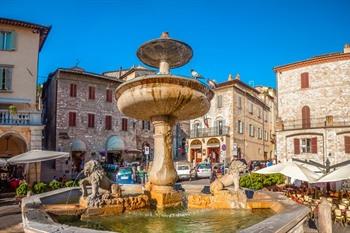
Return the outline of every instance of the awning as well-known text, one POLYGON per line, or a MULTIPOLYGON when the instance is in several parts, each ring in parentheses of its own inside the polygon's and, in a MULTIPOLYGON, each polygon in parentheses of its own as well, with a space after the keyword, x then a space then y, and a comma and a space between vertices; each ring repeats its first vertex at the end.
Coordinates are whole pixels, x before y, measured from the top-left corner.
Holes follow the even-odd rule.
POLYGON ((220 143, 209 143, 211 144, 207 144, 207 148, 215 148, 220 147, 220 143))
POLYGON ((142 151, 143 150, 135 149, 127 149, 126 152, 129 153, 141 153, 142 151))
POLYGON ((52 160, 62 158, 67 158, 71 155, 70 154, 66 152, 49 151, 37 150, 32 150, 13 157, 6 161, 10 164, 25 164, 39 162, 50 160, 52 160))
POLYGON ((125 149, 125 145, 123 139, 122 139, 118 136, 112 136, 107 140, 106 145, 106 150, 107 152, 124 151, 125 149))
POLYGON ((339 181, 343 180, 350 179, 350 165, 346 165, 346 166, 341 167, 334 171, 326 175, 317 181, 320 183, 323 182, 332 182, 339 181))
POLYGON ((31 100, 30 99, 16 98, 5 98, 1 97, 0 100, 0 104, 30 104, 31 102, 31 100))
POLYGON ((76 140, 73 140, 71 147, 71 151, 73 152, 80 151, 86 151, 86 144, 82 141, 78 139, 74 139, 76 140))
POLYGON ((190 149, 201 149, 202 147, 202 145, 194 144, 196 145, 192 145, 191 144, 190 149))

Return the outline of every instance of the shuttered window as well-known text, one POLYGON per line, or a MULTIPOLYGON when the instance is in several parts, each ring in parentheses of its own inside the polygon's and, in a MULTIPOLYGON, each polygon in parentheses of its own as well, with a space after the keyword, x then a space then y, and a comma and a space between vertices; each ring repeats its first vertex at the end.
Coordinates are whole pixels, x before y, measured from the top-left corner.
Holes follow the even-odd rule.
POLYGON ((108 89, 106 91, 106 101, 108 102, 112 102, 112 90, 108 89))
POLYGON ((221 108, 222 106, 222 95, 218 95, 217 98, 217 108, 221 108))
POLYGON ((112 116, 105 116, 105 129, 107 130, 111 130, 112 128, 112 116))
POLYGON ((94 128, 95 126, 95 115, 94 114, 90 114, 89 112, 88 117, 88 127, 90 128, 94 128))
POLYGON ((7 51, 15 50, 16 48, 16 33, 12 31, 13 32, 5 31, 0 31, 0 50, 7 51))
POLYGON ((345 153, 350 153, 350 136, 344 136, 344 141, 345 149, 345 153))
POLYGON ((311 127, 310 114, 310 108, 308 106, 304 106, 302 109, 302 128, 309 128, 311 127))
POLYGON ((0 64, 0 90, 12 90, 12 74, 13 68, 9 66, 1 66, 0 64))
POLYGON ((128 129, 128 119, 126 118, 122 118, 122 131, 127 131, 128 129))
POLYGON ((302 73, 300 79, 301 77, 301 88, 309 88, 309 73, 307 72, 303 72, 305 73, 302 73))
POLYGON ((300 140, 297 138, 295 138, 294 141, 294 154, 300 154, 300 140))
POLYGON ((69 112, 69 127, 75 127, 76 125, 76 112, 69 112))
POLYGON ((89 98, 90 100, 94 100, 95 98, 95 87, 91 86, 89 86, 89 98))
POLYGON ((77 95, 77 85, 73 83, 71 84, 70 85, 70 97, 76 97, 77 95))
POLYGON ((311 153, 313 153, 317 154, 317 137, 313 137, 315 138, 311 138, 311 153))

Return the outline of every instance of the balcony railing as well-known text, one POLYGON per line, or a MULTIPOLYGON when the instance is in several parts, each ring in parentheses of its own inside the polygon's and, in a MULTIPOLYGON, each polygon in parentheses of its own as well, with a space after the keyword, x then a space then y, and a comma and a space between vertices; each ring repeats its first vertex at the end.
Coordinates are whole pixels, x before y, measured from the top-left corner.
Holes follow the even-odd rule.
POLYGON ((20 111, 16 113, 10 113, 9 111, 5 110, 0 110, 0 125, 40 125, 42 124, 41 119, 41 112, 25 112, 20 111))
POLYGON ((337 117, 327 116, 329 117, 317 118, 312 118, 308 121, 299 120, 285 121, 282 122, 282 130, 306 129, 313 128, 318 128, 335 127, 350 126, 350 117, 337 117))
POLYGON ((222 127, 218 127, 202 128, 192 129, 190 133, 190 137, 192 138, 203 137, 207 137, 216 136, 225 135, 229 134, 229 128, 228 126, 224 126, 222 127))

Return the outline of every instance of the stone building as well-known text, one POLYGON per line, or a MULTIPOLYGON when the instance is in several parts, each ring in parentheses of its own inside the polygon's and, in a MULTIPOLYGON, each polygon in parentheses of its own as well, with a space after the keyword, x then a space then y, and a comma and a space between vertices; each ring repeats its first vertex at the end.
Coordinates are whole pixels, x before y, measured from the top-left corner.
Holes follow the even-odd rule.
POLYGON ((110 163, 120 160, 129 161, 142 158, 145 147, 148 147, 147 151, 152 153, 153 149, 153 129, 150 122, 137 120, 126 117, 118 110, 114 94, 117 86, 124 81, 115 77, 87 72, 80 68, 76 67, 72 69, 58 69, 50 75, 44 86, 43 99, 44 113, 44 117, 46 125, 45 132, 45 145, 47 149, 54 150, 71 152, 72 156, 71 160, 57 160, 55 163, 47 164, 45 172, 51 179, 54 174, 65 174, 70 175, 71 171, 75 172, 80 170, 84 162, 95 156, 105 158, 110 163))
MULTIPOLYGON (((222 162, 224 159, 229 160, 235 157, 241 158, 247 161, 256 160, 265 160, 274 158, 273 135, 273 113, 269 104, 268 100, 276 101, 274 97, 270 95, 271 91, 267 91, 263 92, 251 87, 240 80, 239 75, 233 80, 231 74, 228 81, 218 84, 214 90, 215 96, 211 102, 211 107, 208 113, 201 118, 191 120, 191 134, 187 144, 188 148, 188 161, 195 163, 210 159, 213 162, 222 162)), ((268 88, 261 88, 263 89, 271 90, 268 88)))
POLYGON ((293 158, 313 160, 323 164, 328 158, 332 164, 341 162, 350 159, 350 52, 350 46, 346 45, 343 52, 324 55, 313 57, 309 59, 281 66, 274 68, 276 73, 278 90, 278 121, 276 125, 277 139, 277 150, 278 160, 282 161, 293 158))
MULTIPOLYGON (((0 158, 8 158, 23 153, 29 150, 38 149, 42 149, 42 131, 44 127, 41 120, 41 112, 36 103, 36 93, 38 73, 38 61, 39 53, 43 47, 46 39, 50 31, 50 27, 48 27, 36 24, 12 19, 0 18, 0 158)), ((34 181, 34 176, 40 177, 40 164, 36 164, 36 166, 32 165, 28 178, 29 182, 34 181)))

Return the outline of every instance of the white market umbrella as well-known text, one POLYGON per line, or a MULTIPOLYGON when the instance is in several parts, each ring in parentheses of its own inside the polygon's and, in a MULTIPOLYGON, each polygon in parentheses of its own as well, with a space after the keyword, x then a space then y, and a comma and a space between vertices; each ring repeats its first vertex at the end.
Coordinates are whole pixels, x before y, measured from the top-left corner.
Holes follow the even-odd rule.
POLYGON ((0 167, 3 167, 7 165, 7 163, 6 159, 1 159, 0 157, 0 167))
POLYGON ((299 180, 306 181, 310 183, 315 183, 319 179, 321 175, 316 173, 305 167, 301 165, 297 164, 293 162, 286 162, 278 164, 268 167, 255 171, 253 172, 260 174, 269 174, 280 173, 288 177, 290 177, 299 180))
POLYGON ((339 181, 343 180, 350 179, 350 165, 345 165, 347 166, 343 166, 336 170, 326 175, 317 181, 320 183, 325 182, 332 182, 339 181))
POLYGON ((50 151, 40 150, 32 150, 13 157, 7 160, 7 163, 12 164, 26 164, 40 162, 44 161, 57 159, 62 158, 67 158, 70 156, 69 153, 65 152, 50 151))

